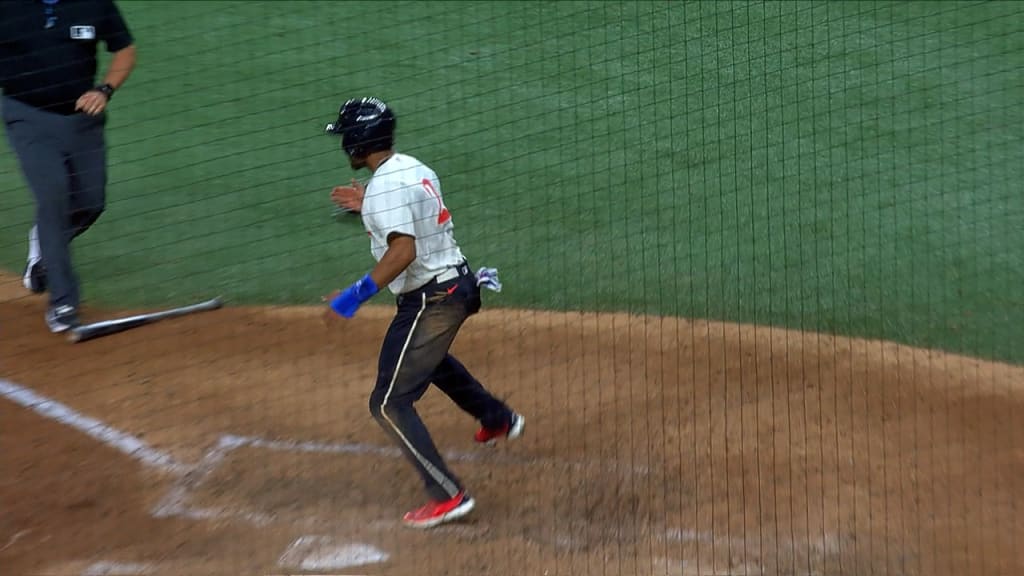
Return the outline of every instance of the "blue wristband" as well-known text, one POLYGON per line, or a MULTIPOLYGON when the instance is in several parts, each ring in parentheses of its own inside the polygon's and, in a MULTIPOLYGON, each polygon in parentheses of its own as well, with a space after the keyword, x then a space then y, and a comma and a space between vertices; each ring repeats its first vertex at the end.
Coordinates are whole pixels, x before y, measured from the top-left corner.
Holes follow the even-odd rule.
POLYGON ((368 272, 366 275, 354 284, 360 303, 367 301, 379 292, 379 289, 368 272))
POLYGON ((377 293, 379 290, 368 272, 365 276, 350 286, 344 291, 332 300, 330 304, 332 309, 340 315, 347 318, 351 318, 359 307, 377 293))

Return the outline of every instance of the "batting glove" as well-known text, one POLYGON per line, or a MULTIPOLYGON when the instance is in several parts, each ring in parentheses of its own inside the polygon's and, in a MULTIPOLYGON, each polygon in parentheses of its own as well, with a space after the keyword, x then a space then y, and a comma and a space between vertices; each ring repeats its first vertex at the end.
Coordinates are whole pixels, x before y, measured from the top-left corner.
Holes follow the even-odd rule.
POLYGON ((333 310, 342 317, 349 318, 353 317, 358 308, 377 293, 379 290, 368 272, 364 277, 360 279, 350 286, 331 301, 330 305, 333 310))
POLYGON ((498 278, 498 270, 494 268, 481 267, 476 274, 477 282, 478 286, 489 289, 493 291, 500 292, 502 288, 502 285, 498 278))

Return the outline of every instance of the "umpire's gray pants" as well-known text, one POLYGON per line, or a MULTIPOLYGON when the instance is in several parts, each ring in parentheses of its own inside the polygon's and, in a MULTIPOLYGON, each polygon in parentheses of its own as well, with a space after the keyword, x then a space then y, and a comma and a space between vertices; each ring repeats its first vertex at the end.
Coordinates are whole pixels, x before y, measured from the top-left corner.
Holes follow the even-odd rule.
POLYGON ((54 306, 67 305, 78 306, 80 302, 78 280, 73 268, 70 249, 71 240, 86 230, 99 218, 105 207, 106 157, 104 133, 106 114, 92 116, 82 113, 67 116, 43 111, 8 97, 4 97, 2 111, 8 140, 20 162, 22 172, 36 200, 36 221, 43 264, 46 268, 50 304, 54 306))

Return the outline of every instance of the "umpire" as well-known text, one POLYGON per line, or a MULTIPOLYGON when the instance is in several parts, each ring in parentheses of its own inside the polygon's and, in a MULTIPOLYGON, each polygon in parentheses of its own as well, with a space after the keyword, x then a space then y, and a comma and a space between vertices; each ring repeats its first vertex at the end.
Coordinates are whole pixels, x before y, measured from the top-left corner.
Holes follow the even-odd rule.
POLYGON ((20 162, 21 169, 36 202, 35 224, 29 232, 29 251, 24 279, 25 287, 35 293, 50 291, 45 320, 52 332, 61 332, 78 324, 79 284, 71 262, 70 242, 88 229, 105 209, 106 163, 105 127, 107 106, 114 92, 122 86, 135 66, 136 57, 133 37, 113 0, 4 0, 0 2, 0 85, 3 91, 2 114, 8 140, 20 162), (103 81, 97 85, 97 44, 102 40, 113 57, 103 81))

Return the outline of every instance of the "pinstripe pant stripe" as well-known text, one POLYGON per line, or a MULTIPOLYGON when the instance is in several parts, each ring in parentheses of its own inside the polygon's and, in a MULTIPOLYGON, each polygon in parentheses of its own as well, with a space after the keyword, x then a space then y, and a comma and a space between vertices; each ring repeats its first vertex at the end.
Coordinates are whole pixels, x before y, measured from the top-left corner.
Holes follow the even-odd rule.
POLYGON ((422 301, 420 309, 407 336, 402 348, 387 391, 381 405, 381 414, 398 436, 428 473, 451 497, 455 497, 459 491, 456 483, 433 465, 430 461, 420 454, 387 413, 387 405, 400 372, 403 361, 421 317, 426 308, 426 293, 422 295, 422 301))

